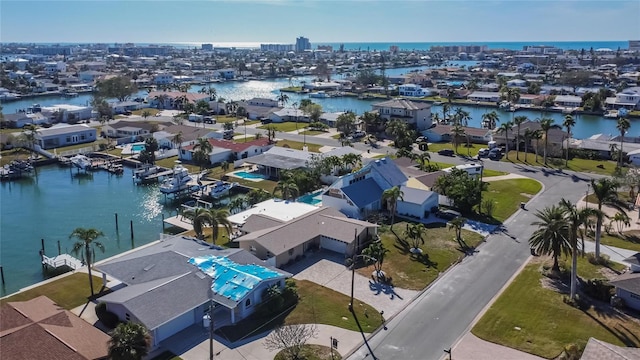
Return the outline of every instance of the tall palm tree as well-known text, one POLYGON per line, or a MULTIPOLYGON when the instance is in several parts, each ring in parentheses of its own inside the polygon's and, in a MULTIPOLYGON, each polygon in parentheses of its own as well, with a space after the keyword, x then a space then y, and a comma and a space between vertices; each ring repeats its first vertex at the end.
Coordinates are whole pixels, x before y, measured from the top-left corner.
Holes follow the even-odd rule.
POLYGON ((490 112, 482 115, 482 121, 485 126, 489 129, 491 130, 495 129, 496 126, 499 121, 499 117, 496 111, 495 110, 490 112))
POLYGON ((516 159, 519 160, 520 143, 521 135, 520 137, 520 132, 521 124, 527 121, 529 119, 525 116, 516 116, 514 119, 513 123, 515 124, 517 128, 516 141, 516 151, 517 151, 516 155, 516 159))
POLYGON ((284 107, 285 107, 289 100, 289 96, 285 93, 281 92, 279 96, 277 97, 277 101, 283 104, 281 105, 284 107))
POLYGON ((535 216, 539 219, 531 224, 538 227, 532 234, 529 240, 529 244, 538 254, 547 255, 552 255, 553 259, 553 263, 552 270, 556 272, 560 271, 558 259, 561 255, 569 255, 571 248, 568 236, 568 226, 565 220, 564 212, 562 208, 553 204, 552 206, 537 211, 535 216))
POLYGON ((506 157, 508 160, 509 146, 509 132, 512 128, 513 127, 513 123, 509 121, 505 123, 502 123, 498 129, 497 128, 497 133, 500 133, 505 135, 506 153, 506 157))
POLYGON ((86 264, 88 269, 89 281, 92 297, 94 294, 92 272, 91 268, 93 259, 95 258, 95 248, 98 248, 102 252, 104 252, 105 248, 101 242, 96 241, 97 238, 104 236, 103 232, 100 231, 93 228, 84 228, 78 227, 69 235, 69 239, 74 238, 79 239, 73 245, 72 251, 76 256, 80 255, 86 264))
POLYGON ((415 159, 419 164, 420 170, 425 171, 426 171, 427 167, 427 164, 431 163, 430 162, 430 153, 426 151, 424 151, 415 155, 415 159))
POLYGON ((566 155, 565 166, 568 167, 569 151, 570 148, 571 130, 576 124, 575 120, 572 115, 568 114, 567 114, 564 119, 563 125, 567 130, 568 136, 566 150, 566 155))
POLYGON ((180 151, 182 143, 184 140, 182 131, 180 131, 172 137, 172 142, 178 149, 180 151))
POLYGON ((219 234, 220 227, 222 227, 226 230, 228 234, 231 234, 233 229, 232 224, 228 219, 230 213, 225 209, 220 209, 212 208, 207 210, 208 216, 206 219, 207 223, 212 227, 212 242, 215 244, 219 234))
POLYGON ((619 117, 621 118, 618 118, 616 127, 620 133, 620 152, 618 158, 618 167, 622 167, 623 153, 623 144, 624 136, 629 129, 631 125, 628 119, 623 117, 619 117))
POLYGON ((397 207, 397 200, 404 200, 404 194, 401 190, 399 186, 395 186, 385 190, 382 195, 381 201, 387 203, 387 208, 391 214, 391 230, 393 230, 393 226, 395 218, 395 215, 397 207))
POLYGON ((571 279, 570 298, 574 300, 577 290, 577 269, 578 247, 578 229, 585 221, 585 219, 593 215, 593 209, 587 208, 579 209, 569 201, 563 198, 560 202, 560 206, 563 210, 565 215, 565 220, 568 227, 569 240, 571 244, 572 263, 571 274, 571 279))
POLYGON ((455 150, 456 154, 458 152, 458 148, 460 140, 461 139, 466 135, 466 133, 463 127, 458 124, 455 124, 451 129, 450 131, 452 143, 453 143, 455 150))
POLYGON ((527 163, 528 148, 529 146, 530 141, 532 138, 533 131, 531 129, 527 128, 526 128, 522 136, 524 144, 524 149, 525 155, 524 153, 525 159, 525 163, 527 163))
POLYGON ((203 231, 204 226, 208 221, 209 214, 207 209, 200 207, 197 207, 186 210, 183 215, 192 221, 192 225, 197 238, 202 240, 204 236, 203 231))
POLYGON ((197 158, 202 161, 199 161, 201 170, 203 169, 203 165, 209 163, 209 155, 213 149, 211 144, 208 139, 203 137, 204 138, 198 138, 196 143, 193 148, 196 153, 194 156, 197 154, 197 158))
POLYGON ((538 157, 539 141, 542 137, 542 133, 540 129, 537 129, 533 131, 531 135, 531 139, 535 140, 535 161, 537 164, 538 160, 538 157))
POLYGON ((541 129, 544 133, 544 163, 546 166, 547 162, 547 158, 548 138, 548 133, 551 128, 554 121, 553 119, 547 118, 543 118, 540 122, 541 129))
POLYGON ((278 191, 281 195, 284 200, 290 200, 298 196, 299 192, 299 188, 295 181, 292 177, 282 176, 281 180, 279 180, 273 191, 274 196, 278 191))
POLYGON ((342 162, 346 167, 350 167, 352 169, 356 167, 361 161, 363 157, 359 154, 353 153, 349 153, 342 156, 342 162))
POLYGON ((449 221, 448 228, 449 230, 453 229, 455 232, 456 236, 456 240, 460 246, 463 250, 466 246, 466 245, 463 240, 461 234, 462 229, 467 220, 466 218, 459 216, 449 221))
POLYGON ((600 246, 603 221, 605 216, 602 210, 602 206, 604 205, 612 207, 621 212, 626 214, 625 205, 618 197, 618 192, 617 192, 619 185, 616 181, 608 178, 602 178, 597 180, 591 179, 591 187, 596 198, 598 213, 596 217, 595 246, 595 255, 598 260, 600 257, 600 246))
POLYGON ((148 354, 151 343, 151 337, 147 329, 144 325, 132 322, 121 323, 110 333, 111 337, 108 348, 109 359, 118 360, 141 360, 148 354))

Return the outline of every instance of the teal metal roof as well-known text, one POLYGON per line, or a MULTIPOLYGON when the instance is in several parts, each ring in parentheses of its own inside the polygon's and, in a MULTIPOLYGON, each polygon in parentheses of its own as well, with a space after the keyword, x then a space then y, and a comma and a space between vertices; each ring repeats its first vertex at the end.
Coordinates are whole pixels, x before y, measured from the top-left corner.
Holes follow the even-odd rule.
POLYGON ((260 265, 252 264, 239 264, 225 257, 209 255, 210 256, 197 257, 189 259, 189 263, 196 266, 203 272, 213 279, 211 288, 214 293, 236 302, 240 300, 264 280, 283 277, 283 274, 260 265))

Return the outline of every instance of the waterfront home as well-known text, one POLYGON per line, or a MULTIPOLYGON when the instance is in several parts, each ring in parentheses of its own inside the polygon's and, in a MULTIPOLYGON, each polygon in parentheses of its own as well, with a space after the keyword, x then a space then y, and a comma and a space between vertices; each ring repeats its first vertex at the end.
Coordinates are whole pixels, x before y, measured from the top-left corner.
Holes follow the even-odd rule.
POLYGON ((345 114, 345 112, 324 112, 320 117, 319 121, 330 127, 336 127, 338 117, 343 114, 345 114))
POLYGON ((38 145, 43 149, 49 149, 74 145, 84 143, 89 143, 94 142, 97 138, 96 133, 97 133, 96 129, 84 124, 69 125, 67 124, 58 124, 48 128, 40 129, 36 132, 35 137, 38 145))
POLYGON ((49 62, 44 62, 43 65, 43 71, 49 75, 51 75, 62 72, 66 72, 66 70, 67 66, 65 62, 61 61, 53 61, 49 62))
POLYGON ((490 102, 495 103, 500 101, 501 99, 501 95, 499 92, 481 91, 474 91, 468 95, 467 99, 471 101, 482 102, 490 102))
POLYGON ((557 95, 554 100, 554 102, 557 106, 568 107, 573 107, 571 108, 579 107, 582 103, 582 98, 578 96, 572 95, 557 95))
POLYGON ((328 91, 335 90, 339 90, 343 87, 340 83, 336 82, 309 82, 311 83, 306 83, 303 85, 303 89, 307 89, 311 91, 316 91, 323 90, 328 91))
POLYGON ((427 129, 432 125, 431 114, 431 105, 426 103, 421 103, 398 99, 389 100, 372 104, 373 111, 377 111, 379 113, 380 117, 388 121, 395 119, 399 119, 406 122, 408 124, 416 127, 420 131, 427 129))
POLYGON ((106 75, 107 74, 99 71, 91 70, 87 70, 89 71, 84 71, 78 72, 78 78, 83 82, 89 83, 93 83, 97 80, 106 75))
POLYGON ((57 104, 59 105, 45 106, 41 108, 43 112, 58 113, 57 118, 52 120, 64 122, 70 122, 82 120, 86 120, 91 119, 92 113, 92 106, 81 106, 66 104, 57 104))
POLYGON ((117 101, 119 102, 108 103, 111 108, 114 114, 122 114, 128 111, 132 111, 142 109, 147 107, 148 105, 140 102, 130 101, 123 101, 121 102, 117 101))
MULTIPOLYGON (((604 159, 612 159, 611 153, 612 145, 619 149, 620 143, 620 137, 618 136, 613 137, 608 135, 598 134, 586 139, 572 139, 568 146, 574 149, 586 150, 597 153, 599 158, 604 159)), ((631 162, 637 165, 640 165, 640 159, 636 159, 640 154, 640 138, 636 137, 625 137, 623 140, 623 151, 628 155, 631 162)))
POLYGON ((397 86, 399 96, 418 97, 424 97, 432 95, 433 91, 427 88, 423 88, 419 85, 415 84, 405 84, 397 86))
POLYGON ((39 296, 30 300, 17 302, 6 302, 0 305, 0 327, 1 331, 0 344, 3 360, 44 359, 66 359, 83 360, 106 359, 108 354, 108 342, 111 337, 69 311, 64 309, 45 296, 39 296))
POLYGON ((252 120, 256 120, 269 119, 273 113, 278 111, 282 108, 280 108, 277 100, 268 99, 260 98, 254 98, 247 101, 237 103, 245 109, 247 118, 252 120))
POLYGON ((268 177, 275 178, 279 178, 281 172, 285 170, 290 170, 306 168, 314 155, 320 155, 318 154, 307 151, 275 146, 262 154, 250 157, 244 160, 245 163, 259 166, 260 172, 268 177))
MULTIPOLYGON (((437 124, 435 126, 421 132, 422 135, 426 137, 428 142, 451 142, 452 139, 451 132, 453 125, 437 124)), ((488 142, 492 140, 492 131, 488 129, 469 127, 462 127, 466 136, 459 141, 466 142, 467 137, 470 143, 479 144, 488 144, 488 142)))
POLYGON ((153 91, 148 94, 147 99, 149 107, 161 109, 181 109, 182 101, 186 101, 195 105, 199 100, 209 101, 210 97, 208 94, 171 91, 153 91))
POLYGON ((173 124, 170 122, 158 122, 136 121, 119 120, 119 121, 108 124, 102 125, 102 133, 111 138, 117 139, 118 144, 137 141, 148 136, 156 131, 165 129, 168 126, 173 124))
POLYGON ((606 98, 605 103, 607 109, 617 109, 624 108, 628 110, 640 109, 640 87, 632 87, 623 90, 623 91, 616 94, 615 97, 610 97, 606 98))
POLYGON ((230 68, 226 68, 222 69, 219 69, 215 70, 216 75, 217 73, 217 78, 219 78, 227 80, 231 80, 236 78, 236 69, 230 68))
MULTIPOLYGON (((212 147, 212 151, 207 154, 211 164, 219 164, 226 161, 229 162, 237 161, 244 162, 242 160, 262 154, 270 149, 275 145, 266 138, 261 138, 241 143, 237 143, 233 141, 209 138, 208 141, 212 147)), ((189 145, 181 149, 179 156, 180 160, 192 161, 196 150, 194 145, 189 145)))
POLYGON ((120 320, 137 322, 146 326, 151 335, 153 348, 160 346, 164 340, 193 325, 207 328, 210 309, 213 302, 213 325, 217 328, 234 323, 252 314, 262 301, 264 291, 271 286, 284 287, 284 280, 291 275, 270 266, 244 249, 225 249, 191 238, 180 236, 171 236, 153 244, 96 264, 97 270, 120 281, 124 286, 100 298, 106 305, 107 310, 117 315, 120 320))
POLYGON ((153 79, 153 83, 157 85, 162 85, 173 84, 175 80, 173 75, 169 73, 159 73, 155 75, 153 79))
POLYGON ((269 118, 272 122, 277 123, 288 122, 292 121, 297 122, 310 122, 308 115, 304 113, 301 109, 287 108, 282 108, 282 109, 275 111, 269 113, 269 118))
POLYGON ((165 136, 161 138, 156 137, 160 147, 175 148, 182 146, 195 145, 199 138, 221 138, 220 133, 214 129, 205 128, 185 125, 178 125, 168 122, 166 127, 161 130, 165 132, 165 136), (182 144, 174 144, 174 138, 178 133, 182 138, 182 144))
MULTIPOLYGON (((548 133, 547 150, 547 154, 553 156, 561 156, 564 142, 569 138, 569 134, 563 130, 560 124, 553 124, 548 133)), ((520 125, 520 136, 522 137, 526 130, 534 131, 539 130, 544 134, 541 128, 539 121, 533 121, 526 121, 520 125)), ((529 140, 528 149, 533 152, 537 148, 538 153, 542 155, 544 152, 544 138, 537 141, 529 140)), ((496 145, 506 145, 506 140, 505 133, 499 131, 495 128, 492 135, 493 141, 496 141, 496 145)), ((517 132, 517 127, 513 126, 508 134, 509 140, 509 149, 514 151, 517 132)), ((520 150, 524 151, 524 141, 521 141, 520 150)))
POLYGON ((359 251, 377 236, 377 225, 367 222, 349 218, 336 209, 322 206, 288 221, 283 221, 269 215, 273 212, 262 214, 252 214, 246 220, 241 230, 246 234, 234 240, 243 249, 249 251, 257 257, 265 260, 267 264, 276 267, 281 267, 303 256, 307 251, 320 248, 335 252, 348 257, 352 256, 355 251, 359 251))
POLYGON ((521 94, 518 101, 518 104, 528 106, 535 105, 539 106, 543 102, 546 97, 545 95, 527 94, 521 94))
POLYGON ((22 128, 28 124, 42 125, 48 123, 49 123, 49 117, 44 114, 40 112, 34 113, 28 113, 20 112, 13 114, 8 114, 4 115, 4 120, 10 128, 22 128))

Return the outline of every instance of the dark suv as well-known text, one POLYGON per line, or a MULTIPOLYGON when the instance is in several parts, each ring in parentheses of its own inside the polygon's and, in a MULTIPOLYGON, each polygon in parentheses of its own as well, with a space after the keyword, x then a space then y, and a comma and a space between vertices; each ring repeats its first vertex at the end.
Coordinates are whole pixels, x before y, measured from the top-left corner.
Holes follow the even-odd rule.
POLYGON ((439 155, 448 156, 454 156, 454 151, 450 149, 441 149, 443 150, 439 150, 438 153, 439 155))

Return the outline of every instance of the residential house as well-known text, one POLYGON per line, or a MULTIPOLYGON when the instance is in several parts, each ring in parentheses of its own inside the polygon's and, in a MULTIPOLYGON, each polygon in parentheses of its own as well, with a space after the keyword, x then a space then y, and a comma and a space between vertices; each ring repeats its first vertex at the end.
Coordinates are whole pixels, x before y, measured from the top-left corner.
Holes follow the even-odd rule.
POLYGON ((260 168, 261 173, 271 178, 279 178, 281 171, 306 168, 314 155, 320 155, 318 154, 302 150, 274 146, 270 149, 262 154, 257 155, 246 159, 244 163, 256 165, 260 168))
POLYGON ((419 219, 429 217, 431 213, 435 213, 437 211, 439 203, 439 195, 435 192, 410 186, 407 185, 400 186, 400 190, 402 191, 403 195, 402 199, 397 199, 397 214, 401 216, 419 219))
POLYGON ((257 98, 255 98, 248 101, 239 103, 240 106, 244 107, 247 119, 256 120, 269 119, 273 113, 279 111, 278 103, 276 100, 257 98))
POLYGON ((320 117, 319 121, 330 127, 336 127, 338 117, 343 114, 345 114, 345 112, 324 112, 320 117))
MULTIPOLYGON (((262 138, 242 143, 237 143, 233 141, 209 138, 208 141, 212 146, 212 150, 208 155, 210 164, 218 164, 227 161, 229 162, 246 159, 250 157, 259 155, 265 153, 275 145, 266 138, 262 138)), ((196 149, 194 149, 195 145, 189 145, 182 148, 179 155, 180 159, 189 161, 193 159, 193 155, 196 149)))
POLYGON ((30 300, 18 302, 6 302, 0 305, 0 346, 3 360, 46 359, 91 360, 98 359, 107 359, 110 336, 88 323, 71 312, 64 309, 45 296, 39 296, 30 300))
POLYGON ((275 111, 269 113, 269 118, 272 122, 277 123, 287 122, 291 121, 298 122, 310 122, 309 118, 301 109, 287 108, 282 108, 282 109, 275 111))
POLYGON ((573 108, 581 106, 582 102, 582 98, 578 96, 572 95, 557 95, 554 100, 554 101, 557 106, 567 107, 571 107, 573 108))
POLYGON ((111 107, 114 114, 121 114, 128 111, 132 111, 141 109, 147 107, 147 104, 141 103, 142 102, 129 101, 125 101, 119 102, 120 101, 117 102, 109 103, 110 108, 111 107))
POLYGON ((177 148, 191 145, 195 145, 199 138, 222 138, 222 136, 218 136, 218 132, 212 129, 191 126, 183 125, 176 125, 168 122, 166 127, 161 129, 161 133, 157 135, 154 132, 154 136, 157 140, 160 147, 169 148, 177 148), (175 144, 173 140, 178 133, 182 138, 182 144, 175 144))
POLYGON ((527 94, 521 94, 517 104, 522 105, 528 106, 533 105, 540 105, 544 100, 546 97, 545 95, 527 94))
POLYGON ((339 90, 343 87, 340 83, 336 82, 311 82, 303 84, 303 89, 307 89, 311 91, 319 91, 324 90, 328 91, 335 90, 339 90))
POLYGON ((431 89, 423 88, 419 85, 415 84, 404 84, 398 86, 398 92, 400 96, 417 97, 423 97, 430 96, 432 93, 431 89))
POLYGON ((195 104, 199 101, 202 100, 209 102, 210 97, 208 94, 170 91, 153 91, 148 94, 147 99, 149 107, 161 109, 181 109, 183 98, 190 103, 195 104))
POLYGON ((640 149, 635 149, 637 150, 627 151, 627 155, 631 164, 638 166, 640 166, 640 149))
POLYGON ((193 325, 204 325, 205 315, 211 315, 210 309, 213 301, 213 323, 216 328, 235 323, 251 314, 262 301, 263 291, 272 286, 284 287, 284 281, 290 274, 273 268, 243 249, 224 249, 195 239, 182 236, 173 236, 162 240, 152 245, 94 265, 99 271, 122 282, 125 286, 101 297, 99 301, 106 303, 107 310, 116 314, 121 321, 133 321, 145 325, 150 332, 153 348, 159 347, 164 340, 193 325))
POLYGON ((162 85, 173 84, 175 80, 173 75, 169 73, 160 73, 155 75, 153 79, 153 83, 157 85, 162 85))
POLYGON ((640 109, 640 87, 633 87, 625 89, 621 92, 616 94, 615 97, 610 97, 606 98, 605 102, 607 109, 617 109, 624 108, 628 110, 640 109))
MULTIPOLYGON (((547 147, 547 154, 553 156, 559 156, 562 154, 563 144, 569 136, 567 132, 563 130, 561 126, 557 124, 553 124, 548 133, 547 147)), ((525 133, 527 128, 531 131, 541 130, 540 121, 526 121, 520 125, 520 133, 521 137, 525 133)), ((545 140, 541 140, 535 141, 531 139, 527 147, 531 151, 537 150, 540 155, 544 153, 545 140)), ((505 133, 500 132, 497 129, 493 131, 492 137, 498 146, 506 144, 506 140, 505 133)), ((515 125, 508 134, 510 144, 509 145, 509 149, 515 149, 515 142, 517 130, 515 125)), ((525 145, 521 141, 520 149, 523 150, 525 145)))
MULTIPOLYGON (((452 138, 451 133, 453 126, 451 125, 437 124, 431 128, 421 132, 422 135, 426 137, 428 142, 451 142, 452 138)), ((488 142, 492 140, 492 131, 487 129, 468 127, 462 127, 470 143, 479 144, 488 144, 488 142)), ((461 140, 462 142, 466 142, 466 138, 461 140)))
POLYGON ((38 145, 43 149, 49 149, 85 143, 93 142, 97 139, 96 134, 97 133, 96 129, 84 124, 71 125, 65 124, 60 124, 44 129, 40 129, 36 132, 35 137, 38 145))
POLYGON ((78 77, 80 81, 88 83, 92 83, 99 79, 100 78, 105 75, 105 73, 98 71, 93 70, 89 70, 87 71, 82 71, 78 73, 78 77))
POLYGON ((56 113, 58 115, 54 118, 51 119, 55 121, 68 122, 72 122, 82 120, 86 120, 91 119, 93 110, 91 106, 81 106, 66 104, 57 104, 59 105, 45 106, 42 107, 42 112, 56 113))
POLYGON ((630 271, 619 275, 609 282, 609 284, 615 287, 615 297, 621 299, 625 306, 640 312, 640 253, 637 253, 623 260, 630 265, 630 271))
POLYGON ((624 347, 611 344, 591 337, 588 341, 579 360, 634 360, 640 358, 640 349, 632 347, 624 347))
POLYGON ((304 255, 308 250, 320 248, 336 252, 348 257, 353 255, 354 251, 359 251, 377 235, 377 225, 359 220, 351 219, 332 207, 321 207, 286 222, 281 221, 266 214, 253 214, 248 217, 243 230, 246 234, 234 240, 239 243, 240 248, 249 251, 272 266, 281 267, 304 255))
POLYGON ((225 79, 228 80, 234 79, 236 76, 236 70, 232 68, 226 68, 224 69, 220 69, 216 70, 217 73, 219 78, 225 79))
POLYGON ((13 114, 8 114, 4 115, 4 121, 7 122, 8 126, 12 128, 22 128, 28 124, 42 125, 49 122, 49 118, 45 115, 40 112, 36 113, 30 113, 21 112, 13 114))
POLYGON ((501 99, 501 95, 499 92, 479 91, 475 91, 468 95, 468 100, 472 101, 481 102, 488 102, 495 103, 500 101, 501 99))
POLYGON ((133 142, 139 140, 139 138, 147 137, 156 130, 160 130, 165 126, 172 123, 168 122, 162 123, 153 123, 138 121, 130 121, 122 120, 109 124, 105 124, 102 128, 102 132, 111 138, 122 139, 131 139, 123 142, 133 142))
MULTIPOLYGON (((612 147, 619 148, 620 144, 620 137, 618 136, 613 137, 608 135, 601 134, 597 134, 585 139, 572 139, 569 143, 569 147, 576 149, 586 150, 596 152, 601 159, 612 159, 611 152, 612 147)), ((636 137, 625 137, 623 140, 623 150, 629 157, 632 163, 636 164, 640 164, 640 159, 636 159, 640 156, 640 138, 636 137)))
POLYGON ((389 100, 372 104, 372 109, 378 112, 381 117, 386 120, 400 119, 415 127, 420 131, 427 129, 432 125, 431 114, 431 105, 426 103, 419 103, 406 100, 396 99, 389 100))
POLYGON ((66 67, 67 69, 66 63, 65 63, 61 61, 55 61, 51 62, 45 62, 43 65, 43 69, 46 74, 51 75, 62 72, 66 72, 66 67))

